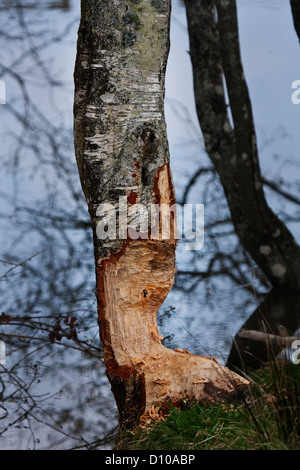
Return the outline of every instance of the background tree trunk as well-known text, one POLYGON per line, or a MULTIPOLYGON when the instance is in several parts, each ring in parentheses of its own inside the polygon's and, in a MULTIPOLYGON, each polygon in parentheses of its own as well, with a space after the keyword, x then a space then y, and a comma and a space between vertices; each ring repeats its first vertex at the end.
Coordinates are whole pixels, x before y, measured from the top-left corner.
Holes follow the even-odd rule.
POLYGON ((293 340, 300 337, 293 334, 299 329, 300 294, 296 292, 288 294, 277 289, 273 289, 242 326, 240 330, 236 335, 233 341, 226 365, 234 370, 241 370, 258 369, 265 363, 272 359, 286 346, 284 343, 286 338, 294 336, 293 340), (282 338, 284 341, 276 341, 276 338, 282 338), (264 335, 266 341, 261 341, 264 335))
POLYGON ((203 134, 206 150, 220 177, 228 203, 235 229, 242 245, 265 274, 273 286, 292 291, 300 291, 300 249, 291 233, 268 206, 264 195, 262 178, 259 163, 256 138, 251 105, 240 54, 236 5, 234 0, 225 1, 213 0, 185 0, 190 41, 190 51, 193 69, 195 98, 198 117, 203 134), (232 127, 228 114, 223 83, 223 74, 225 78, 233 123, 232 127))
POLYGON ((300 0, 290 0, 291 7, 292 11, 293 19, 295 30, 300 42, 300 0))
POLYGON ((107 203, 118 209, 120 196, 126 197, 129 208, 136 203, 143 203, 149 209, 152 203, 173 205, 175 199, 169 164, 169 156, 164 115, 164 81, 169 45, 170 0, 101 0, 83 0, 81 21, 78 36, 78 50, 75 69, 74 133, 76 157, 82 186, 87 200, 93 228, 95 255, 99 320, 107 374, 118 406, 121 424, 128 427, 135 422, 138 414, 148 410, 154 404, 165 401, 177 404, 187 399, 216 399, 235 390, 237 385, 246 385, 246 381, 219 365, 216 361, 192 355, 186 351, 167 350, 161 343, 156 322, 156 315, 173 283, 175 271, 175 220, 171 217, 171 236, 167 240, 155 239, 145 231, 147 238, 133 240, 129 237, 102 240, 97 237, 98 205, 107 203))

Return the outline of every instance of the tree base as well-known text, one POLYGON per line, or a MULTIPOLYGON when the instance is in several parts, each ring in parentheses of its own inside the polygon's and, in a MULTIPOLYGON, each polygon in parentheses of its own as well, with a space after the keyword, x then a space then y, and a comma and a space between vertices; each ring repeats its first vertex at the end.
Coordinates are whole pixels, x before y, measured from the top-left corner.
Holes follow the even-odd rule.
POLYGON ((166 348, 162 345, 157 345, 154 352, 142 360, 137 360, 130 366, 124 366, 116 371, 118 375, 108 374, 119 410, 120 416, 120 427, 129 428, 137 424, 139 418, 155 406, 163 407, 166 411, 171 406, 179 407, 194 402, 211 402, 216 403, 235 396, 249 387, 250 382, 227 368, 222 366, 214 359, 193 355, 187 351, 173 351, 166 348))

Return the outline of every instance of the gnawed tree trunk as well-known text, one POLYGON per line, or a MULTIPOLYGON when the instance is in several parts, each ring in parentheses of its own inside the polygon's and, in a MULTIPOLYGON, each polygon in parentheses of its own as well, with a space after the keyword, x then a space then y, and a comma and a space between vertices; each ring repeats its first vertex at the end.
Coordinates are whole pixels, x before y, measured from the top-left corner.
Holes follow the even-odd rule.
POLYGON ((198 117, 203 134, 206 150, 218 173, 225 192, 235 229, 243 247, 252 257, 265 274, 273 286, 292 291, 300 291, 300 249, 291 233, 268 206, 265 198, 259 162, 256 138, 251 105, 240 54, 236 5, 235 0, 185 0, 190 41, 190 52, 193 69, 195 98, 198 117), (233 128, 228 115, 223 82, 223 75, 226 82, 233 123, 233 128))
POLYGON ((97 210, 100 204, 109 204, 118 209, 120 197, 126 197, 129 210, 136 203, 143 203, 148 209, 153 204, 173 204, 175 200, 169 165, 169 156, 164 115, 164 78, 169 45, 170 0, 83 0, 81 21, 78 36, 78 50, 75 71, 74 133, 77 163, 92 222, 94 240, 100 333, 103 346, 106 369, 120 414, 120 423, 125 426, 133 424, 138 416, 153 405, 166 401, 177 404, 185 400, 212 400, 231 393, 239 386, 247 384, 245 380, 219 365, 216 361, 192 355, 185 351, 167 350, 161 343, 156 321, 156 314, 172 286, 175 272, 175 248, 176 244, 174 217, 170 220, 170 239, 159 239, 150 234, 150 224, 143 233, 146 237, 134 240, 127 231, 125 239, 119 236, 119 223, 116 239, 99 239, 97 229, 100 218, 97 210))

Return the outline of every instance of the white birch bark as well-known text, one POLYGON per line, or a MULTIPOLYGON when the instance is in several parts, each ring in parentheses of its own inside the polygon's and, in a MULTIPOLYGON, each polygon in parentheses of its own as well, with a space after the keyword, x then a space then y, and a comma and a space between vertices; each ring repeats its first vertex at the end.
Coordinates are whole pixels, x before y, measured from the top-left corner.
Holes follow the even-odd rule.
POLYGON ((166 241, 149 236, 144 239, 133 240, 129 237, 103 241, 96 236, 98 204, 109 204, 118 208, 119 196, 127 198, 129 208, 136 203, 143 203, 148 209, 153 204, 175 204, 175 198, 169 164, 169 155, 164 110, 165 71, 169 47, 169 34, 170 0, 83 0, 81 22, 78 35, 78 47, 75 71, 74 134, 77 163, 92 222, 94 239, 100 333, 103 346, 106 369, 119 410, 121 424, 128 427, 135 422, 137 415, 149 410, 152 405, 167 402, 177 404, 186 400, 213 400, 235 391, 237 387, 249 383, 212 360, 192 355, 186 351, 172 351, 162 346, 156 322, 156 314, 172 286, 175 272, 175 251, 176 243, 174 218, 171 217, 171 236, 166 241))

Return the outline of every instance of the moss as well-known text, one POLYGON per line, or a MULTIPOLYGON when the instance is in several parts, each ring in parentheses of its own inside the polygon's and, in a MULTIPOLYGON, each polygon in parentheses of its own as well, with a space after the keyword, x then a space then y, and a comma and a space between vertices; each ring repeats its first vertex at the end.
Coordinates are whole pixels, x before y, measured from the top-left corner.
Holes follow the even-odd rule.
POLYGON ((160 9, 164 7, 166 2, 165 0, 151 0, 151 3, 155 8, 160 9))
POLYGON ((135 29, 139 29, 141 23, 139 18, 137 14, 134 12, 130 10, 129 10, 122 18, 125 25, 132 25, 135 29))
POLYGON ((157 12, 158 5, 163 6, 166 11, 168 10, 166 1, 158 2, 151 2, 143 1, 141 5, 139 6, 132 5, 132 9, 136 14, 137 17, 140 13, 138 28, 138 34, 136 43, 136 47, 140 53, 135 55, 136 67, 144 74, 149 74, 153 70, 157 70, 157 58, 161 56, 161 52, 165 47, 166 38, 164 34, 166 30, 166 19, 162 15, 158 15, 157 12))
POLYGON ((130 10, 126 13, 127 14, 123 16, 123 20, 125 24, 140 24, 140 21, 138 15, 134 12, 130 10))

